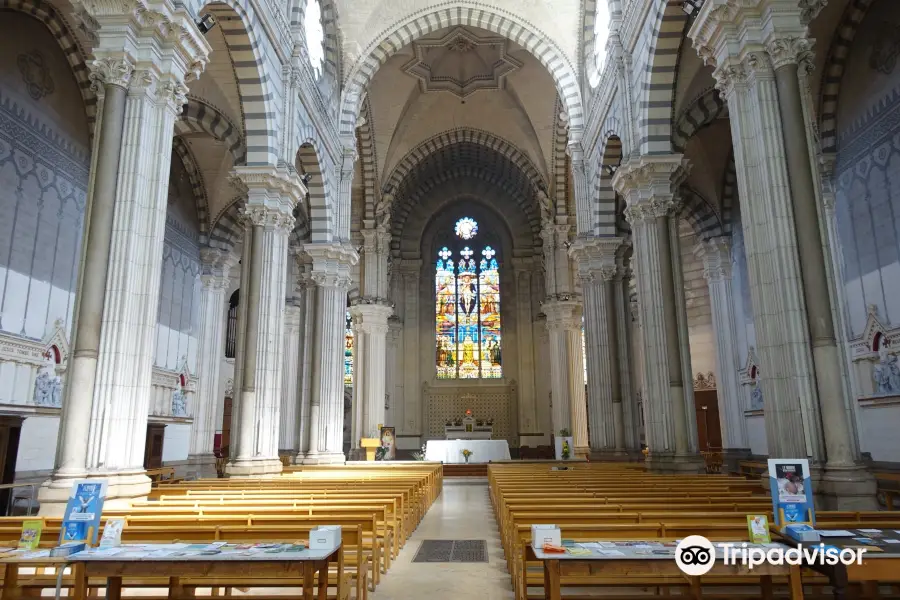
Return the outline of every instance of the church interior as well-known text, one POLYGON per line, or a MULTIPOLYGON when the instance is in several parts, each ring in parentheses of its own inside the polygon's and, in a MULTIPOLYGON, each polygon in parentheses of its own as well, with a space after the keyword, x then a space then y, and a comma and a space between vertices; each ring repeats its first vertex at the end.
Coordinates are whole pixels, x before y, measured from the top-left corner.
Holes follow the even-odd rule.
POLYGON ((191 598, 224 595, 338 600, 636 598, 900 598, 900 388, 900 15, 895 0, 285 0, 0 0, 0 509, 2 596, 191 598), (692 535, 716 542, 790 544, 789 523, 815 525, 817 540, 878 553, 855 568, 769 566, 750 571, 718 563, 696 576, 681 567, 682 541, 692 535), (122 550, 60 565, 56 546, 69 539, 94 547, 101 523, 106 537, 155 549, 138 561, 122 550), (91 482, 103 484, 97 509, 71 507, 91 482), (41 539, 22 555, 26 529, 41 539))

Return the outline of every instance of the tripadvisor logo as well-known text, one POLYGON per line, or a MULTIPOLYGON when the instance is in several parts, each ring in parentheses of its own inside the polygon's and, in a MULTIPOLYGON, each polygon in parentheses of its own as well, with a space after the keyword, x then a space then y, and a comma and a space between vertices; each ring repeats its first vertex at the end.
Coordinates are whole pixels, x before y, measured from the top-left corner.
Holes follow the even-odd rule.
MULTIPOLYGON (((827 566, 861 564, 866 548, 847 548, 841 549, 831 546, 818 545, 790 547, 775 544, 764 547, 750 545, 744 543, 718 543, 723 564, 727 566, 741 565, 752 569, 763 564, 779 566, 786 565, 818 565, 827 566)), ((676 548, 676 563, 681 571, 689 576, 700 576, 710 572, 716 561, 716 548, 705 536, 693 535, 680 540, 676 548)))
POLYGON ((700 576, 709 572, 715 564, 716 554, 713 544, 704 536, 692 535, 685 538, 678 543, 675 556, 676 564, 683 573, 690 576, 700 576))

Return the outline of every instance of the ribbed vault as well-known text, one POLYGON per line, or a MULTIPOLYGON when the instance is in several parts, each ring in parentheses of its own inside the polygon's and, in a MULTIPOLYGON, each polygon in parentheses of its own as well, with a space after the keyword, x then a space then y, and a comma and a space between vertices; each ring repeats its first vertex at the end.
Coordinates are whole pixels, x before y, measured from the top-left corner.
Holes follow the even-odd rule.
POLYGON ((386 190, 394 194, 393 219, 393 236, 396 241, 402 238, 407 219, 417 213, 421 219, 429 217, 421 212, 426 205, 434 211, 432 201, 438 197, 446 198, 449 192, 457 195, 464 194, 487 201, 489 196, 494 204, 503 204, 493 207, 502 212, 504 216, 520 222, 520 229, 531 238, 528 245, 539 245, 540 209, 537 198, 540 181, 535 179, 535 173, 527 171, 508 156, 491 147, 466 141, 439 148, 422 159, 391 187, 386 190), (508 211, 516 215, 506 215, 508 211))

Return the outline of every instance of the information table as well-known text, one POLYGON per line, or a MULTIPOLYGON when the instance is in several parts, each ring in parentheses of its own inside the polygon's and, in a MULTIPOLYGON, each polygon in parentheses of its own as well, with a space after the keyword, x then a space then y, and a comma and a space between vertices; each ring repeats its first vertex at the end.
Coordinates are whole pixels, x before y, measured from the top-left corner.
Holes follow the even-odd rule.
POLYGON ((82 563, 75 585, 75 598, 85 598, 89 577, 107 578, 106 599, 120 600, 123 577, 169 577, 169 598, 192 597, 192 587, 222 586, 227 585, 239 586, 242 578, 252 587, 252 579, 302 579, 304 600, 327 600, 329 563, 337 564, 338 599, 343 598, 343 555, 340 546, 319 550, 285 550, 283 544, 272 544, 273 548, 227 545, 216 551, 202 551, 208 544, 177 544, 122 546, 108 550, 80 552, 67 558, 70 563, 82 563), (183 579, 199 578, 188 586, 183 579))
POLYGON ((485 463, 493 461, 507 460, 511 459, 508 443, 506 440, 431 440, 426 443, 425 460, 450 464, 466 463, 465 459, 462 453, 463 448, 473 452, 469 459, 468 463, 485 463))
POLYGON ((593 575, 599 581, 609 581, 646 576, 683 576, 691 588, 691 597, 697 600, 702 599, 701 578, 720 576, 739 577, 743 576, 761 579, 762 598, 771 598, 772 576, 788 576, 791 600, 804 600, 800 566, 777 566, 766 564, 751 569, 742 565, 724 565, 722 550, 717 548, 717 560, 711 570, 700 578, 684 575, 677 565, 674 556, 674 547, 664 547, 656 540, 643 545, 639 542, 600 542, 575 545, 582 548, 591 546, 588 554, 546 553, 529 545, 524 546, 525 561, 541 561, 544 572, 544 600, 561 600, 561 578, 570 575, 577 575, 581 583, 587 583, 593 575))

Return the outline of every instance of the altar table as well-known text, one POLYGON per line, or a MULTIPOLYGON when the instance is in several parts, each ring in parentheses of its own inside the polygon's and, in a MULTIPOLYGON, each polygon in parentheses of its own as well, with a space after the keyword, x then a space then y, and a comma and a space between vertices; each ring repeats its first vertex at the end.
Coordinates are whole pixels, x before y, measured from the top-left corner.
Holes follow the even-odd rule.
POLYGON ((425 460, 452 464, 465 463, 465 459, 462 453, 462 449, 470 449, 473 453, 469 460, 470 463, 486 463, 492 461, 507 460, 511 459, 508 443, 506 440, 430 440, 426 444, 425 460))

